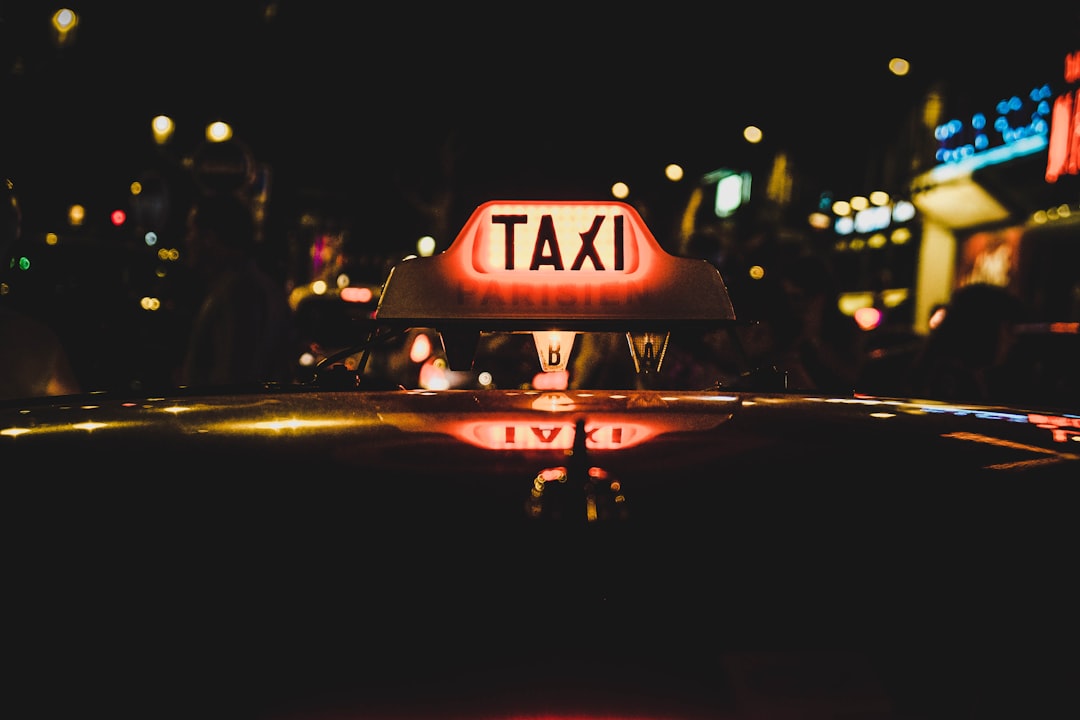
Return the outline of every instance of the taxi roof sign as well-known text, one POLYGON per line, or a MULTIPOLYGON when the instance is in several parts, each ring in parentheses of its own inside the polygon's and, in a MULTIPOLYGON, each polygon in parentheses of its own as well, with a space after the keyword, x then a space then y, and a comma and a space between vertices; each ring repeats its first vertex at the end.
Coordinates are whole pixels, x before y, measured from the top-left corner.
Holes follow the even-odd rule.
POLYGON ((545 328, 575 329, 605 326, 677 325, 687 322, 719 323, 736 320, 728 293, 719 271, 706 260, 678 257, 664 251, 633 206, 618 201, 516 201, 490 201, 477 207, 451 246, 438 255, 406 260, 390 270, 375 315, 376 320, 421 326, 435 326, 452 321, 498 328, 540 329, 545 328))

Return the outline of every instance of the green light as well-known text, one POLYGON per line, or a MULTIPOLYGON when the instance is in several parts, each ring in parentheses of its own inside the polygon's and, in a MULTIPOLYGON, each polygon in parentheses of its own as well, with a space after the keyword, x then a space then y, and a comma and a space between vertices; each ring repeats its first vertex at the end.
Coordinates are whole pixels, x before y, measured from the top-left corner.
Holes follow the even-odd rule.
POLYGON ((31 264, 29 258, 22 256, 17 259, 19 269, 24 271, 29 269, 31 264))

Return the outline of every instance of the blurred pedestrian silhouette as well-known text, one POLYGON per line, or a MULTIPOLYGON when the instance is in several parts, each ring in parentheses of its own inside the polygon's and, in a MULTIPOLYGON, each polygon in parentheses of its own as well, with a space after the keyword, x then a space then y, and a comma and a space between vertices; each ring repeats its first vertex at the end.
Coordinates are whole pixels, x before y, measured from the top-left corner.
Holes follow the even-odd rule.
POLYGON ((188 263, 204 284, 201 303, 194 317, 179 377, 180 383, 195 386, 210 386, 293 381, 292 358, 295 332, 284 286, 261 267, 255 255, 256 229, 252 211, 248 203, 233 194, 201 196, 188 211, 186 239, 188 263))
POLYGON ((732 294, 738 317, 758 323, 740 333, 752 367, 759 369, 772 367, 784 376, 786 389, 845 395, 853 393, 862 360, 863 338, 855 320, 839 311, 837 286, 832 266, 821 256, 792 251, 788 255, 781 252, 762 264, 766 272, 760 280, 746 282, 732 294))
POLYGON ((921 351, 913 361, 908 383, 911 396, 955 402, 981 403, 1006 402, 1022 399, 1022 379, 1007 364, 1015 341, 1015 325, 1024 318, 1024 304, 1005 287, 986 283, 975 283, 956 288, 947 305, 940 309, 941 319, 934 324, 921 351))
POLYGON ((840 311, 838 304, 839 290, 832 267, 818 255, 800 255, 782 265, 780 281, 785 302, 780 322, 779 342, 788 350, 805 388, 835 394, 849 394, 853 392, 863 358, 865 338, 854 319, 840 311))
MULTIPOLYGON (((0 400, 72 394, 79 393, 80 388, 61 340, 53 329, 39 320, 9 305, 8 292, 0 292, 0 400)), ((7 275, 15 260, 17 246, 21 236, 21 210, 13 183, 8 179, 0 177, 0 290, 6 290, 7 275)))

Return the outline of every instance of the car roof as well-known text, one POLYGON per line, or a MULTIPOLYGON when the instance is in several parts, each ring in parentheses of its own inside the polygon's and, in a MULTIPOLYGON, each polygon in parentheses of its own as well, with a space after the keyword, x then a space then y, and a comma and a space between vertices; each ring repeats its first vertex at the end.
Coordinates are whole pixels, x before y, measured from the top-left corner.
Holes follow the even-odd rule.
MULTIPOLYGON (((1073 666, 1009 652, 1010 634, 1059 640, 1075 625, 1074 562, 1080 415, 1047 409, 743 388, 364 388, 323 383, 216 389, 178 388, 159 394, 108 392, 0 403, 0 440, 12 551, 13 687, 46 717, 108 707, 113 717, 392 718, 754 718, 772 714, 802 718, 934 716, 969 702, 973 676, 983 695, 1011 708, 1059 707, 1061 683, 1029 680, 1033 667, 1065 675, 1073 666)), ((461 335, 607 331, 635 336, 729 328, 738 323, 723 281, 711 264, 665 254, 632 208, 621 203, 500 202, 483 204, 444 254, 399 263, 383 287, 373 317, 361 317, 365 349, 383 333, 420 327, 461 335)))

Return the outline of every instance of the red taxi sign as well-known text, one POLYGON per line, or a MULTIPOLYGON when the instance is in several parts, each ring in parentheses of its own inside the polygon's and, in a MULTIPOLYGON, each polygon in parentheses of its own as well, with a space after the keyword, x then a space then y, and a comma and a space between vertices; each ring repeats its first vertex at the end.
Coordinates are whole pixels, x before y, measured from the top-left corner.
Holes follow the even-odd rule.
POLYGON ((386 281, 375 318, 429 326, 433 320, 497 320, 528 321, 527 326, 571 329, 579 322, 626 320, 635 322, 730 321, 736 319, 725 285, 717 269, 705 260, 677 257, 664 251, 633 207, 617 201, 491 201, 477 207, 451 246, 439 255, 407 260, 394 267, 386 281))

